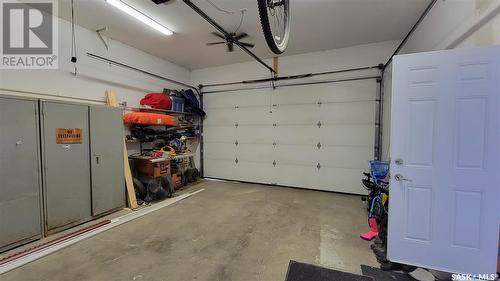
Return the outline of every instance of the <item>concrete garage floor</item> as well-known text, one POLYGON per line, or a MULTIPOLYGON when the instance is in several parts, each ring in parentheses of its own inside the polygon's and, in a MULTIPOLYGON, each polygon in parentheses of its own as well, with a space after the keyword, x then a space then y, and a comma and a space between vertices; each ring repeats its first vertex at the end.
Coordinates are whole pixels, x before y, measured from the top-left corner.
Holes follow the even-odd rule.
POLYGON ((127 280, 178 281, 191 280, 222 281, 284 281, 289 259, 322 265, 353 273, 360 273, 360 264, 377 265, 368 243, 357 236, 368 228, 363 204, 358 196, 241 183, 205 181, 191 189, 195 190, 205 188, 206 190, 177 203, 78 243, 46 257, 0 276, 0 281, 41 280, 52 281, 83 280, 102 281, 127 280))

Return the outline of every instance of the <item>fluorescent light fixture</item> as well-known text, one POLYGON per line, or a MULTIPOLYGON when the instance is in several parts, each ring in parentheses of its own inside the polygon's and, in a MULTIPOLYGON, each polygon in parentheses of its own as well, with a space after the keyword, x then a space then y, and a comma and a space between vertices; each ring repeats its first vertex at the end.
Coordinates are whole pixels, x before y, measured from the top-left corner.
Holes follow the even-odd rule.
POLYGON ((164 34, 168 36, 173 34, 173 32, 136 9, 123 2, 119 0, 106 0, 106 2, 112 5, 126 13, 131 16, 137 19, 147 25, 164 34))

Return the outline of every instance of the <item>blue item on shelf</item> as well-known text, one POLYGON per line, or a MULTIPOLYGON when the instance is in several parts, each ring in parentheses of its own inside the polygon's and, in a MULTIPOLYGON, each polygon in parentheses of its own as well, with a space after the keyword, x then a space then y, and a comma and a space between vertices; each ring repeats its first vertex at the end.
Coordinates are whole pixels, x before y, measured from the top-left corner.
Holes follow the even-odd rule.
POLYGON ((370 162, 371 170, 371 175, 377 180, 381 180, 385 178, 389 172, 390 162, 388 161, 371 160, 370 162))
POLYGON ((174 96, 170 96, 170 97, 172 101, 172 111, 179 112, 184 112, 185 99, 181 97, 174 96))
POLYGON ((189 90, 183 90, 180 92, 185 99, 186 101, 185 105, 185 109, 187 112, 191 112, 201 116, 205 118, 206 113, 200 108, 200 106, 199 102, 194 93, 192 90, 188 89, 189 90))

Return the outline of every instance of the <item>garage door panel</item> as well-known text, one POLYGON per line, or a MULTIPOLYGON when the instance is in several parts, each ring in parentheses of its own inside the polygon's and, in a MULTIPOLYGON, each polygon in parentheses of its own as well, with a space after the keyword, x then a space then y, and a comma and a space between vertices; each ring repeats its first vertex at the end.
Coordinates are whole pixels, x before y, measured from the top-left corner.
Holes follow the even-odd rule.
POLYGON ((318 134, 319 128, 315 125, 277 125, 275 128, 275 139, 278 145, 281 144, 286 144, 309 145, 316 145, 319 140, 318 134))
POLYGON ((319 87, 323 87, 326 89, 318 91, 318 97, 322 103, 335 102, 355 101, 364 100, 370 100, 375 101, 376 97, 375 85, 370 79, 365 81, 352 81, 334 84, 326 85, 318 85, 319 87), (333 91, 335 94, 331 95, 333 91))
POLYGON ((278 164, 273 171, 275 172, 275 183, 279 185, 295 187, 307 188, 312 189, 318 189, 319 185, 319 173, 318 169, 314 166, 292 165, 278 164))
POLYGON ((273 115, 275 123, 279 125, 308 125, 317 124, 320 118, 319 107, 317 104, 307 104, 303 105, 289 105, 285 106, 283 105, 279 105, 273 109, 273 115))
POLYGON ((373 155, 374 151, 373 147, 359 147, 355 148, 342 146, 322 146, 321 151, 318 155, 319 161, 322 166, 345 168, 358 169, 363 169, 367 167, 368 161, 373 159, 373 155))
POLYGON ((367 191, 362 186, 361 180, 363 175, 362 174, 363 169, 349 169, 337 168, 321 167, 319 174, 319 184, 318 189, 356 194, 367 194, 367 191))
POLYGON ((272 144, 248 144, 244 143, 242 144, 238 144, 236 151, 236 155, 239 161, 263 162, 262 163, 272 164, 274 160, 275 149, 272 144))
POLYGON ((277 145, 275 149, 275 156, 274 158, 279 166, 284 165, 289 165, 316 166, 318 162, 319 152, 318 148, 312 145, 277 145))
POLYGON ((214 95, 205 95, 205 109, 208 117, 204 131, 205 140, 217 143, 205 146, 205 168, 211 172, 213 177, 268 184, 273 183, 280 185, 361 194, 367 194, 361 185, 362 171, 368 171, 368 161, 374 158, 375 125, 377 85, 374 80, 363 80, 337 83, 284 87, 274 90, 243 90, 214 95), (225 159, 215 161, 216 168, 209 167, 217 156, 225 159), (234 154, 232 161, 224 160, 234 154))
POLYGON ((208 159, 205 158, 204 163, 205 163, 204 170, 204 176, 207 177, 218 178, 232 180, 239 180, 237 177, 237 166, 233 159, 233 161, 222 160, 208 159))
POLYGON ((334 103, 322 104, 321 106, 319 119, 322 123, 327 124, 331 123, 336 124, 372 124, 375 116, 375 106, 373 102, 347 102, 345 103, 334 103))
POLYGON ((256 107, 238 108, 236 111, 236 117, 235 121, 240 125, 261 125, 272 124, 273 117, 271 113, 269 113, 269 106, 265 107, 256 107))
POLYGON ((208 115, 207 113, 207 117, 204 120, 204 124, 208 126, 211 125, 233 125, 235 124, 236 116, 237 116, 236 109, 232 108, 222 108, 224 109, 219 109, 215 110, 208 115))
POLYGON ((267 164, 267 163, 258 162, 242 161, 238 161, 237 167, 235 171, 236 178, 241 181, 254 182, 266 184, 271 184, 274 180, 273 167, 271 163, 267 164))
POLYGON ((205 125, 204 128, 204 132, 203 134, 205 143, 206 142, 217 142, 234 143, 236 139, 235 137, 236 133, 236 129, 235 126, 221 126, 205 125))
POLYGON ((320 87, 308 86, 295 86, 297 87, 278 88, 273 96, 272 100, 274 104, 284 105, 303 104, 317 104, 319 92, 324 89, 320 87))
POLYGON ((223 160, 234 161, 236 158, 236 147, 234 144, 232 145, 226 143, 212 142, 206 142, 205 141, 204 146, 205 151, 204 156, 206 159, 217 160, 223 160))
POLYGON ((215 93, 217 94, 212 94, 209 96, 205 96, 209 98, 204 98, 203 102, 203 106, 205 110, 219 109, 224 108, 234 108, 234 102, 227 93, 215 93))
POLYGON ((239 126, 236 132, 236 138, 238 142, 245 143, 259 143, 264 144, 262 143, 273 144, 275 137, 275 131, 272 125, 262 126, 254 126, 256 125, 249 126, 245 125, 243 126, 239 126))
POLYGON ((326 125, 321 127, 320 134, 320 141, 322 145, 326 145, 349 146, 353 147, 362 146, 373 146, 375 138, 375 125, 326 125))
POLYGON ((206 95, 204 99, 204 109, 206 110, 224 108, 230 108, 252 106, 261 106, 269 104, 270 89, 257 90, 251 89, 253 90, 248 90, 239 92, 235 92, 219 93, 214 94, 206 95))
POLYGON ((265 106, 269 104, 270 98, 270 94, 274 91, 271 89, 250 89, 252 90, 247 90, 239 92, 232 92, 237 94, 235 95, 229 94, 234 102, 233 103, 240 108, 256 106, 265 106))

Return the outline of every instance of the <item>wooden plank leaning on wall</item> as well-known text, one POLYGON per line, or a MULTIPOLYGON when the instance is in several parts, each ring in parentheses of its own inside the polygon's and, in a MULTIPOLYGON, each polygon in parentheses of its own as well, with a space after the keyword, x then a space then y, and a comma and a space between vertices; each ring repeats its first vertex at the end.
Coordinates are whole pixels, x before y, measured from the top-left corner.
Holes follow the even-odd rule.
MULTIPOLYGON (((126 185, 127 195, 127 203, 128 207, 135 210, 138 206, 134 188, 132 175, 128 158, 128 153, 125 138, 123 140, 123 146, 124 172, 126 185)), ((116 95, 117 94, 110 90, 106 90, 105 94, 107 106, 119 107, 119 103, 116 95)))

